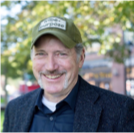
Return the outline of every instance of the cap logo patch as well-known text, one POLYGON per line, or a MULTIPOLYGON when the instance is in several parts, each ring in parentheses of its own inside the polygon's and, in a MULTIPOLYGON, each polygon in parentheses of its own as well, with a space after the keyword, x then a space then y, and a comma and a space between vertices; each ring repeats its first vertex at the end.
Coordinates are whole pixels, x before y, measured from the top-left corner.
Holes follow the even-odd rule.
POLYGON ((56 17, 50 17, 52 18, 48 18, 42 21, 39 26, 38 31, 39 31, 43 29, 50 28, 58 28, 59 29, 66 30, 66 21, 63 20, 56 17))

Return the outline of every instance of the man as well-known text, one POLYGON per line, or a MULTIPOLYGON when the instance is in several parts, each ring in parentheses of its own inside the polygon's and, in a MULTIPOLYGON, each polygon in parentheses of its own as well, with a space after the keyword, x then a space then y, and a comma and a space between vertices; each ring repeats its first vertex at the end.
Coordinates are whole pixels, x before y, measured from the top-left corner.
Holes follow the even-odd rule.
POLYGON ((85 51, 84 50, 80 33, 74 24, 72 20, 64 18, 56 17, 51 17, 45 19, 41 21, 34 27, 32 37, 31 56, 33 64, 33 72, 41 88, 26 94, 16 99, 11 101, 6 108, 4 126, 4 130, 2 131, 9 132, 75 132, 94 132, 98 131, 105 132, 111 132, 134 131, 134 101, 130 98, 108 91, 102 89, 91 85, 82 79, 82 77, 78 75, 79 71, 83 64, 85 51))

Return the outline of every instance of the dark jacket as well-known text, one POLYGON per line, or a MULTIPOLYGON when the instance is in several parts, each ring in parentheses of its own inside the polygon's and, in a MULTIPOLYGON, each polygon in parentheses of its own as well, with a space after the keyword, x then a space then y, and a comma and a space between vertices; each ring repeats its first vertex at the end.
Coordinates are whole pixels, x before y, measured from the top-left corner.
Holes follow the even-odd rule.
MULTIPOLYGON (((120 132, 125 131, 123 132, 131 131, 129 132, 134 132, 134 100, 125 96, 120 95, 100 88, 89 84, 81 78, 80 79, 79 90, 76 105, 75 111, 74 126, 73 131, 76 132, 94 132, 98 131, 105 132, 114 132, 112 131, 120 132)), ((3 131, 6 132, 28 132, 31 124, 34 113, 34 108, 35 102, 39 93, 42 89, 38 89, 34 91, 33 91, 15 99, 10 102, 7 106, 5 114, 4 128, 3 131)))

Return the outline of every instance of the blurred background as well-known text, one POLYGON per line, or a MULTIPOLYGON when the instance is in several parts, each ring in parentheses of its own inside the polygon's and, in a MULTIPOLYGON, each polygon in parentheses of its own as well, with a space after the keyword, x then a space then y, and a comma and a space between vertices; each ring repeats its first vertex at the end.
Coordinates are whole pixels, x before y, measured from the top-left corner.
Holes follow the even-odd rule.
POLYGON ((8 102, 13 99, 19 96, 38 88, 39 86, 36 81, 33 75, 32 70, 32 63, 30 59, 30 51, 31 39, 32 27, 36 25, 41 19, 52 16, 59 16, 68 18, 72 18, 79 29, 81 33, 83 41, 86 51, 85 61, 83 66, 80 71, 80 75, 88 82, 94 85, 99 86, 105 89, 134 98, 134 1, 55 1, 51 0, 47 1, 34 1, 30 0, 16 1, 7 1, 1 0, 0 14, 1 16, 1 82, 0 86, 1 104, 1 131, 4 117, 4 111, 8 102))

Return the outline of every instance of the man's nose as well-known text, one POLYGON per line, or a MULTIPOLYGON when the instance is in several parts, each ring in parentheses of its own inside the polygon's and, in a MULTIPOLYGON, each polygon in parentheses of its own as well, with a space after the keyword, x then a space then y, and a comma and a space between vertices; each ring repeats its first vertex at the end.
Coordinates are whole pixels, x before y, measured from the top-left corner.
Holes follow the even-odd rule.
POLYGON ((58 67, 57 61, 54 56, 55 55, 52 55, 47 57, 46 66, 47 71, 53 71, 57 69, 58 67))

